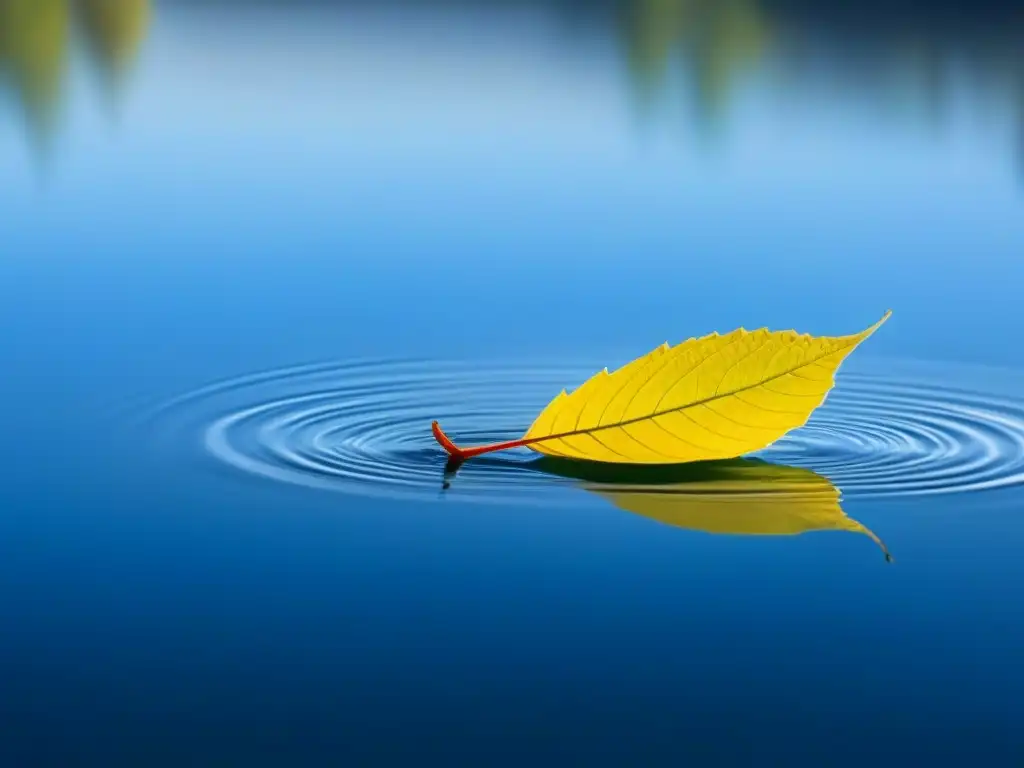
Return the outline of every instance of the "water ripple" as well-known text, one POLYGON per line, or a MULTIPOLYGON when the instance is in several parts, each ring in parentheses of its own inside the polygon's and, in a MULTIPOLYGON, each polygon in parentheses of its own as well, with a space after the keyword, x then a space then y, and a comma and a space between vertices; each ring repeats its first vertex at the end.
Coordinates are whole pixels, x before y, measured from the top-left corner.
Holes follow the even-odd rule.
MULTIPOLYGON (((445 456, 432 439, 429 424, 436 417, 459 443, 468 444, 517 438, 551 397, 564 386, 578 384, 600 366, 439 363, 435 361, 366 361, 303 366, 260 373, 214 384, 166 403, 152 415, 159 424, 182 426, 200 440, 208 457, 243 472, 282 482, 356 494, 414 497, 438 493, 445 456)), ((839 373, 836 387, 808 423, 759 455, 770 462, 811 469, 830 479, 846 497, 880 497, 977 492, 1024 484, 1024 402, 1012 396, 1024 381, 1019 374, 936 365, 915 367, 907 365, 839 373)), ((546 494, 570 481, 538 470, 531 464, 537 455, 525 448, 504 453, 500 461, 469 461, 460 472, 456 496, 463 498, 508 500, 512 496, 546 494)))

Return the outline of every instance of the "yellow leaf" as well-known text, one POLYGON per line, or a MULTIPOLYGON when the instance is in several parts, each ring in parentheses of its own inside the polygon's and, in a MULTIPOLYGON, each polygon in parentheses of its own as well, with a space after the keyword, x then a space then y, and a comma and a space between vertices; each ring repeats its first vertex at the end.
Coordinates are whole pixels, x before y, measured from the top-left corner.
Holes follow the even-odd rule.
POLYGON ((892 559, 884 543, 868 528, 847 516, 841 507, 839 490, 826 478, 808 469, 745 459, 691 464, 673 467, 648 467, 630 468, 619 465, 588 464, 561 459, 542 458, 530 467, 549 473, 582 480, 582 487, 603 497, 620 509, 672 526, 714 534, 765 536, 794 535, 812 531, 836 530, 864 534, 876 543, 888 561, 892 559))
POLYGON ((836 337, 814 337, 792 331, 736 330, 723 336, 715 333, 671 347, 664 344, 613 372, 601 371, 569 394, 564 390, 544 409, 521 439, 489 445, 459 448, 433 423, 434 437, 454 459, 461 460, 492 451, 524 446, 548 456, 616 463, 665 464, 734 458, 762 449, 805 422, 834 385, 834 375, 844 359, 887 320, 891 313, 887 311, 881 320, 860 333, 836 337))

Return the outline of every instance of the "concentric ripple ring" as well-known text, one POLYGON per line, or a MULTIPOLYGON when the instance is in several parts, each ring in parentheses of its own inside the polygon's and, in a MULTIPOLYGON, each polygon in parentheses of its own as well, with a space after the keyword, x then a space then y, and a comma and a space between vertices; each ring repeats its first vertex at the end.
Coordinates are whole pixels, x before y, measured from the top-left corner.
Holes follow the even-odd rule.
MULTIPOLYGON (((559 389, 578 385, 603 365, 577 364, 468 363, 406 360, 372 360, 300 366, 241 377, 211 385, 164 404, 150 415, 158 424, 183 426, 201 444, 206 458, 248 474, 275 481, 353 494, 414 498, 439 493, 445 457, 430 435, 430 420, 437 418, 463 445, 517 438, 559 389)), ((811 469, 829 478, 848 497, 887 497, 981 492, 1024 484, 1024 402, 1013 394, 1024 391, 1024 372, 936 364, 874 362, 848 366, 839 372, 835 387, 810 421, 758 455, 768 461, 811 469)), ((501 462, 468 462, 460 472, 456 498, 507 501, 511 497, 545 494, 570 481, 531 468, 535 453, 520 449, 505 453, 501 462)))

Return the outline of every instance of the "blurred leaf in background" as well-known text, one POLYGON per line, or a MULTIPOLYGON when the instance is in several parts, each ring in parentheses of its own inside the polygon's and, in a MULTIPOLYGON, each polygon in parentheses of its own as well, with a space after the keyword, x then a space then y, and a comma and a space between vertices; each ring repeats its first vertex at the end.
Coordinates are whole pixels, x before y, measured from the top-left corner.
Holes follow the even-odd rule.
POLYGON ((48 142, 54 130, 61 103, 61 95, 68 56, 69 28, 69 9, 66 0, 0 0, 0 72, 24 116, 31 134, 44 144, 48 142))
POLYGON ((85 41, 105 79, 115 88, 134 62, 150 25, 150 0, 0 0, 0 82, 12 96, 17 108, 22 114, 30 137, 40 150, 46 152, 58 127, 65 95, 72 43, 77 33, 85 41))
POLYGON ((135 61, 149 26, 151 14, 150 0, 79 0, 76 5, 82 29, 92 54, 104 73, 115 83, 125 76, 135 61))

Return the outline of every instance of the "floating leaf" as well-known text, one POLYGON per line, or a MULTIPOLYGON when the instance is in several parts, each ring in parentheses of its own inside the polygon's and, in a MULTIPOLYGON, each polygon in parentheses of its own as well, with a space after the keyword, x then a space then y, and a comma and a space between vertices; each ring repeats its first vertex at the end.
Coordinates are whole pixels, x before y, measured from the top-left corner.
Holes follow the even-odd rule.
POLYGON ((568 395, 564 390, 548 404, 521 439, 460 449, 446 436, 436 421, 431 425, 435 438, 454 459, 462 460, 488 452, 524 446, 548 456, 616 463, 665 464, 734 458, 762 449, 805 422, 833 387, 835 374, 844 359, 887 320, 891 313, 887 311, 880 321, 858 334, 835 337, 814 337, 792 331, 746 330, 741 328, 725 335, 715 333, 671 347, 666 343, 610 374, 605 368, 568 395))

